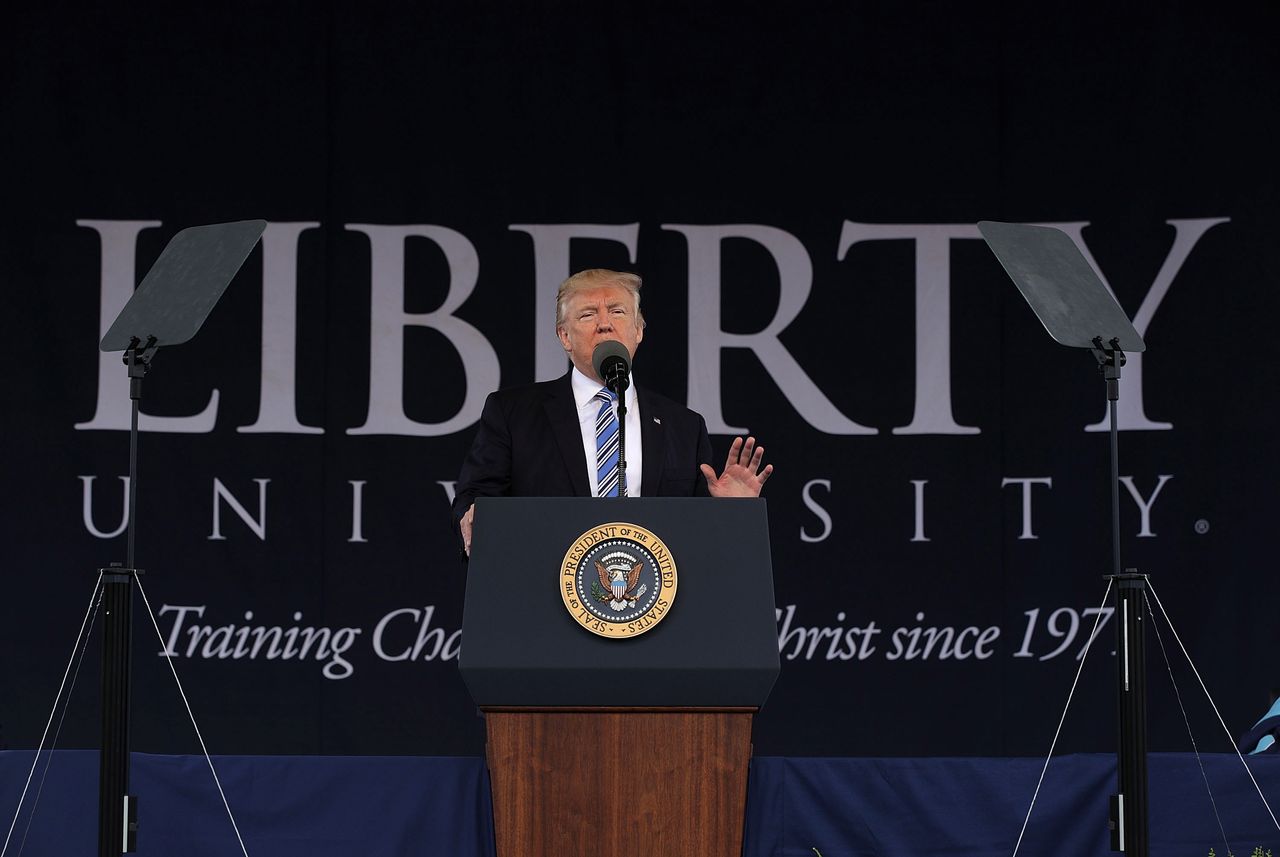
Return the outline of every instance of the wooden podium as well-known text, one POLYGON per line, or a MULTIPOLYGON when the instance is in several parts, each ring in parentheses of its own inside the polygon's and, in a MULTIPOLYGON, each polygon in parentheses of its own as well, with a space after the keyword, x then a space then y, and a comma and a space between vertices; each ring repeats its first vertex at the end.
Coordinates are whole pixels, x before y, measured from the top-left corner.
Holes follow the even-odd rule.
POLYGON ((766 510, 763 500, 637 499, 492 499, 477 501, 477 526, 468 578, 460 670, 486 720, 497 857, 740 857, 754 713, 768 695, 779 668, 766 510), (678 568, 679 586, 669 612, 655 627, 631 639, 611 639, 593 634, 575 622, 557 588, 567 550, 584 532, 623 520, 662 537, 678 568))
POLYGON ((555 855, 591 855, 601 857, 632 857, 702 855, 709 857, 737 857, 741 855, 752 710, 676 709, 489 709, 485 710, 496 844, 498 857, 551 857, 555 855))

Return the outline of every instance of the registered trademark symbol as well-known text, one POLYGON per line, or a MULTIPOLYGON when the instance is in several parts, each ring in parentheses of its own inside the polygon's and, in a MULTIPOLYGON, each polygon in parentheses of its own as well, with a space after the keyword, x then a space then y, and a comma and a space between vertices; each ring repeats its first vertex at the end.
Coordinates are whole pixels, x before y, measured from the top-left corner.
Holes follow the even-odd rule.
POLYGON ((1208 532, 1210 528, 1209 522, 1205 519, 1202 518, 1195 521, 1194 526, 1195 532, 1202 535, 1208 532))

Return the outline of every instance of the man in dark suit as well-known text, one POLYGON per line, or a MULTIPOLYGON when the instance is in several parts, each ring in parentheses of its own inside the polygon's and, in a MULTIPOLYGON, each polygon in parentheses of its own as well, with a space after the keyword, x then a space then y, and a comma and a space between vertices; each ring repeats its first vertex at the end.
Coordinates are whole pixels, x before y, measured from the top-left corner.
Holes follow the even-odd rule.
MULTIPOLYGON (((751 438, 735 438, 723 471, 718 476, 710 465, 711 447, 704 418, 670 399, 634 385, 627 390, 626 473, 609 476, 597 468, 597 435, 609 416, 602 391, 603 383, 591 362, 596 345, 609 339, 621 343, 632 357, 643 338, 645 322, 640 310, 640 277, 630 273, 593 269, 578 273, 562 283, 557 296, 557 334, 574 367, 560 379, 494 392, 486 400, 476 437, 462 468, 453 505, 465 549, 469 554, 474 522, 474 499, 483 496, 590 496, 617 491, 615 479, 625 480, 628 496, 758 496, 773 466, 760 467, 764 450, 751 438)), ((611 405, 614 430, 617 426, 616 402, 611 405)))

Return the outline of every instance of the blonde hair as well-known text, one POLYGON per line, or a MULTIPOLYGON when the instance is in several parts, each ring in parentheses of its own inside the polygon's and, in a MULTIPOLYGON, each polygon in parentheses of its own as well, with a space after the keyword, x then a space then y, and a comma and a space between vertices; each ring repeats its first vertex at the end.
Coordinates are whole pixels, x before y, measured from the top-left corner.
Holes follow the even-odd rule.
POLYGON ((640 290, 642 286, 642 278, 637 274, 606 269, 587 269, 572 275, 560 285, 556 298, 556 324, 557 330, 564 325, 568 302, 573 293, 588 288, 615 285, 624 289, 631 294, 634 300, 634 310, 638 329, 644 329, 645 323, 640 307, 640 290))

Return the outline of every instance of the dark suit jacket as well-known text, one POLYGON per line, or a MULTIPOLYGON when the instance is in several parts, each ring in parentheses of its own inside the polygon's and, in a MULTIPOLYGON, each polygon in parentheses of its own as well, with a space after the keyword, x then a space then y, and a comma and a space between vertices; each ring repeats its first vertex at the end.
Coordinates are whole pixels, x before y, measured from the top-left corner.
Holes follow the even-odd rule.
MULTIPOLYGON (((577 409, 572 392, 571 373, 555 380, 493 392, 484 405, 476 438, 462 468, 453 507, 455 518, 461 517, 478 496, 590 496, 588 473, 577 409)), ((699 414, 671 400, 640 387, 637 391, 643 450, 641 489, 643 496, 706 496, 709 492, 698 465, 711 462, 711 447, 705 421, 699 414)))

